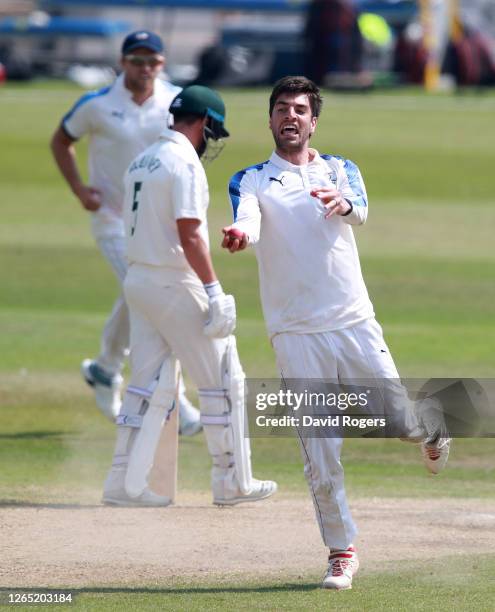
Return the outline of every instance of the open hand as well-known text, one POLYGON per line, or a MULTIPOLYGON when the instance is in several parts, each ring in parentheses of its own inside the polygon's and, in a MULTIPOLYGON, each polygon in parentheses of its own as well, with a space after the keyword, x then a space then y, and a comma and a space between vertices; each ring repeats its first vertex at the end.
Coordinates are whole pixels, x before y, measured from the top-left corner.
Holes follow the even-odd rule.
POLYGON ((344 215, 350 211, 351 205, 345 200, 340 192, 334 187, 321 187, 311 191, 310 195, 319 199, 323 204, 327 212, 324 216, 327 219, 336 214, 340 215, 344 215))

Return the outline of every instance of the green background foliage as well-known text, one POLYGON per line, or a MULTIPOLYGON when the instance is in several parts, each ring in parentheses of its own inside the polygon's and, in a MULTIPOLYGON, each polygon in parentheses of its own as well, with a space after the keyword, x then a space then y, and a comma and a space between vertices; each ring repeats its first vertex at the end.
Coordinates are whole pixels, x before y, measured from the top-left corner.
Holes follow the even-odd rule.
MULTIPOLYGON (((322 153, 341 154, 360 165, 368 190, 370 209, 368 224, 355 230, 364 275, 379 320, 402 376, 491 377, 494 369, 493 305, 495 301, 493 231, 495 220, 492 171, 495 166, 495 132, 493 128, 493 97, 472 95, 427 97, 411 91, 405 93, 346 96, 326 92, 324 109, 313 145, 322 153)), ((57 173, 47 145, 52 131, 81 91, 71 86, 11 86, 1 89, 0 168, 2 211, 0 227, 0 504, 58 502, 61 498, 78 503, 97 503, 113 445, 113 428, 94 408, 92 394, 79 377, 79 361, 98 352, 100 332, 119 286, 90 237, 88 218, 57 173)), ((225 289, 236 296, 239 316, 237 336, 241 359, 249 377, 276 376, 274 356, 266 334, 259 303, 256 261, 252 253, 233 256, 220 249, 220 228, 231 220, 226 188, 230 176, 240 169, 268 158, 272 148, 267 111, 268 90, 226 91, 227 124, 232 135, 222 156, 208 168, 211 195, 210 232, 214 261, 225 289)), ((415 448, 396 441, 347 440, 343 456, 351 504, 353 496, 493 497, 495 443, 487 440, 457 440, 447 472, 436 479, 426 478, 415 448)), ((248 589, 186 593, 192 609, 236 606, 247 609, 256 600, 272 610, 325 606, 326 597, 312 587, 250 585, 248 589)), ((258 439, 253 442, 255 473, 278 479, 282 492, 306 495, 298 449, 292 439, 258 439)), ((466 591, 459 587, 455 560, 438 568, 441 584, 418 578, 415 566, 380 578, 381 584, 395 595, 389 601, 368 577, 365 589, 374 589, 376 609, 410 595, 402 579, 416 581, 417 610, 433 591, 445 589, 446 610, 466 591)), ((179 485, 184 489, 208 489, 208 467, 203 436, 181 441, 179 485)), ((153 593, 120 593, 98 602, 99 610, 119 596, 122 606, 153 607, 153 593)), ((78 147, 79 161, 84 168, 87 148, 84 140, 78 147)), ((181 584, 169 603, 181 608, 181 584)), ((95 594, 80 594, 90 608, 95 594)), ((364 609, 365 601, 356 596, 354 609, 364 609)), ((482 588, 479 572, 471 571, 472 579, 482 588)))

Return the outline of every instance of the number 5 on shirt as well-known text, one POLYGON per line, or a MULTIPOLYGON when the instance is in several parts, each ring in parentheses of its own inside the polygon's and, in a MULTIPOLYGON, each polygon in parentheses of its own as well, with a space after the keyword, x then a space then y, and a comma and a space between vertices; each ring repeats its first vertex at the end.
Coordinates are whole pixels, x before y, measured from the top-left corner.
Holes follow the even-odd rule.
POLYGON ((139 203, 139 196, 142 186, 142 182, 140 181, 134 183, 133 200, 132 210, 133 214, 133 220, 131 228, 131 236, 134 235, 135 230, 137 222, 137 215, 139 203))

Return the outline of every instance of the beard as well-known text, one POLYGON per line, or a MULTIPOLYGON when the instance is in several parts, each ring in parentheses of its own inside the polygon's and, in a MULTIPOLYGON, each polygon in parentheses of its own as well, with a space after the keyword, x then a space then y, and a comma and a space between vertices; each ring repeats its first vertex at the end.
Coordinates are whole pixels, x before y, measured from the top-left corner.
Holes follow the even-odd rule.
POLYGON ((203 138, 200 143, 196 148, 196 152, 197 152, 199 158, 201 158, 205 152, 207 147, 207 142, 206 138, 203 137, 203 138))
POLYGON ((153 91, 154 87, 154 78, 149 77, 143 78, 130 78, 127 74, 125 83, 127 88, 132 92, 141 94, 153 91))
POLYGON ((284 151, 291 152, 297 152, 302 150, 306 147, 309 140, 311 136, 309 131, 305 132, 301 132, 298 134, 299 138, 293 141, 287 139, 278 132, 276 133, 272 131, 274 140, 276 145, 277 149, 284 151))

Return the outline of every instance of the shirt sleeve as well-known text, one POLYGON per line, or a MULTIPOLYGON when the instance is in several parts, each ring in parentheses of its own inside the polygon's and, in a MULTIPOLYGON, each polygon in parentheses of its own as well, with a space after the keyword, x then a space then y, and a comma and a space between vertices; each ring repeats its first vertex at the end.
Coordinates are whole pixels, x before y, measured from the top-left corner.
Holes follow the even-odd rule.
POLYGON ((343 196, 352 206, 352 211, 348 214, 342 217, 345 222, 352 225, 359 225, 366 222, 368 210, 368 202, 366 190, 361 174, 357 165, 349 160, 342 160, 340 168, 338 187, 343 196))
POLYGON ((258 199, 256 193, 256 185, 254 173, 250 173, 243 170, 234 175, 229 184, 229 195, 233 211, 234 227, 247 234, 250 245, 258 242, 260 235, 261 213, 258 199))
POLYGON ((96 96, 93 92, 83 96, 78 100, 67 114, 63 118, 61 123, 62 127, 69 137, 70 137, 74 140, 78 140, 85 134, 93 130, 94 109, 91 101, 96 96))
POLYGON ((176 164, 173 173, 172 198, 174 205, 174 215, 175 219, 187 218, 203 220, 205 216, 205 193, 207 186, 203 168, 191 163, 183 162, 176 164))

